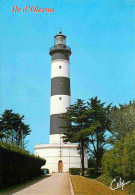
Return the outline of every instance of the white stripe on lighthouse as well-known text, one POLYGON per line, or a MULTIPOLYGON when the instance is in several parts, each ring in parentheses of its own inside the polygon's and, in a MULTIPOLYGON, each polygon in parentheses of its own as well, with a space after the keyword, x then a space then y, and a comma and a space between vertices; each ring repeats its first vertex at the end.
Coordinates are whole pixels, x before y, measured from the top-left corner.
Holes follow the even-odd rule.
POLYGON ((63 137, 62 139, 63 134, 53 134, 55 135, 50 135, 50 144, 59 144, 61 142, 63 145, 63 137))
POLYGON ((58 77, 65 77, 70 78, 70 64, 68 60, 55 60, 51 62, 51 78, 58 77))
POLYGON ((50 115, 55 114, 57 114, 66 113, 67 109, 65 108, 69 107, 69 106, 71 103, 71 97, 67 95, 53 95, 55 96, 51 96, 51 106, 50 115))

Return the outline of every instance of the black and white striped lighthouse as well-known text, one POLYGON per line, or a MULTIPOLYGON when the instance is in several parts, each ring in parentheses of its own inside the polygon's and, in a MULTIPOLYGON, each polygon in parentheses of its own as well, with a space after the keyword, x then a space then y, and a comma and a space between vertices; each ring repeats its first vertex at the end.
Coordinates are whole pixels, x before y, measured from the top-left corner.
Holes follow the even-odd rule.
MULTIPOLYGON (((59 32, 54 38, 54 46, 51 47, 50 50, 49 54, 51 55, 51 91, 50 124, 50 143, 48 144, 41 144, 37 145, 34 147, 36 156, 40 156, 41 158, 45 158, 46 162, 46 164, 41 168, 48 168, 50 172, 50 173, 55 172, 68 172, 70 167, 71 168, 79 168, 81 167, 81 163, 80 152, 76 149, 78 149, 78 144, 76 143, 71 143, 69 142, 65 144, 61 139, 63 131, 66 129, 62 129, 61 126, 65 126, 66 125, 66 121, 65 120, 60 118, 60 116, 64 115, 67 111, 67 106, 68 108, 71 103, 70 80, 70 63, 69 58, 71 54, 71 48, 67 46, 66 45, 66 36, 59 32)), ((85 167, 88 167, 87 155, 87 151, 85 154, 85 167)))
POLYGON ((66 36, 59 32, 54 38, 54 46, 51 47, 50 50, 49 54, 51 55, 51 94, 50 123, 50 143, 58 143, 60 142, 60 138, 63 131, 63 129, 59 127, 61 126, 65 126, 66 121, 65 121, 59 117, 66 113, 66 109, 71 103, 70 81, 70 63, 69 58, 71 54, 71 48, 67 46, 66 45, 66 36))

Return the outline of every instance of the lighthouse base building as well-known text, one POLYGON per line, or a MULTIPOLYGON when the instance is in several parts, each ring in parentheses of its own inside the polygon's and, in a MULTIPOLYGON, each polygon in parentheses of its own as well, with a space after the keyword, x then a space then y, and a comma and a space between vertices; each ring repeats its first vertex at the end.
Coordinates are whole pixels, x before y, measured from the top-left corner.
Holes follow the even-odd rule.
MULTIPOLYGON (((78 144, 73 144, 69 143, 65 144, 62 137, 65 130, 65 128, 64 127, 68 125, 66 120, 62 119, 62 117, 66 113, 67 109, 71 104, 70 80, 70 63, 69 58, 71 54, 71 48, 66 45, 66 36, 59 32, 59 34, 54 37, 54 46, 51 47, 50 50, 49 54, 51 55, 51 96, 50 119, 50 143, 48 144, 44 144, 36 145, 34 149, 35 149, 35 155, 46 159, 46 165, 41 168, 47 168, 52 172, 68 172, 70 167, 71 168, 81 168, 81 164, 80 151, 76 149, 78 148, 78 144)), ((87 158, 87 152, 85 152, 85 160, 84 160, 85 167, 86 169, 88 165, 87 158)))
MULTIPOLYGON (((48 168, 50 172, 50 173, 57 172, 68 172, 69 170, 69 168, 81 168, 81 163, 80 152, 81 151, 77 150, 78 144, 73 144, 69 143, 65 144, 63 143, 59 143, 53 142, 55 143, 36 145, 34 149, 35 149, 35 155, 44 158, 46 161, 46 163, 43 167, 42 165, 43 170, 44 168, 48 168)), ((87 153, 85 153, 85 165, 86 169, 88 165, 87 158, 87 153)), ((62 141, 62 138, 61 139, 62 141)))

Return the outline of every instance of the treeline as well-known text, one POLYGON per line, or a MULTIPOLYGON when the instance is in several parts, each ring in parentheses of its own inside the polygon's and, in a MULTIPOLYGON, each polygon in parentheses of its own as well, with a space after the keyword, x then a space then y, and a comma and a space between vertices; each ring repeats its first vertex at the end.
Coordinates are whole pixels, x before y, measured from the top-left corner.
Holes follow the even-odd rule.
POLYGON ((110 113, 108 117, 110 119, 111 123, 110 129, 111 135, 109 140, 108 140, 111 144, 113 148, 105 152, 102 159, 102 172, 109 176, 113 178, 118 176, 125 179, 126 180, 130 180, 131 182, 135 181, 135 101, 131 102, 130 100, 129 104, 119 105, 119 109, 118 107, 114 107, 110 113))
POLYGON ((135 177, 135 142, 134 138, 135 122, 135 101, 129 102, 129 104, 120 105, 116 107, 111 104, 108 105, 104 102, 102 102, 96 97, 90 99, 86 102, 80 99, 79 99, 72 105, 67 108, 67 112, 64 117, 60 117, 67 121, 67 126, 61 127, 65 129, 64 132, 64 141, 66 142, 70 141, 72 143, 79 143, 80 154, 82 161, 82 175, 84 175, 84 154, 87 148, 89 155, 89 167, 93 167, 96 169, 97 175, 103 173, 109 174, 112 176, 118 176, 129 177, 133 181, 135 177))

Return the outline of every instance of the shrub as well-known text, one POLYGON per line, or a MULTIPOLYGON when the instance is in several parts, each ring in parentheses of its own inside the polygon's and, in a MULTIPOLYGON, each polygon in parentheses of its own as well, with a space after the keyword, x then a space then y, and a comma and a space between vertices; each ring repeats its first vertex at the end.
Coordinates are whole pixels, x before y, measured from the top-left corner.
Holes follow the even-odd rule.
MULTIPOLYGON (((96 173, 96 169, 94 168, 85 168, 84 170, 84 174, 86 177, 93 178, 94 177, 95 178, 97 174, 96 173)), ((69 173, 72 175, 81 175, 82 173, 82 169, 80 168, 69 168, 69 173)))
POLYGON ((72 175, 80 175, 81 171, 81 169, 79 168, 69 168, 69 173, 72 175))
POLYGON ((90 178, 96 177, 97 173, 96 175, 96 169, 94 168, 89 168, 85 169, 86 171, 86 175, 90 178))

